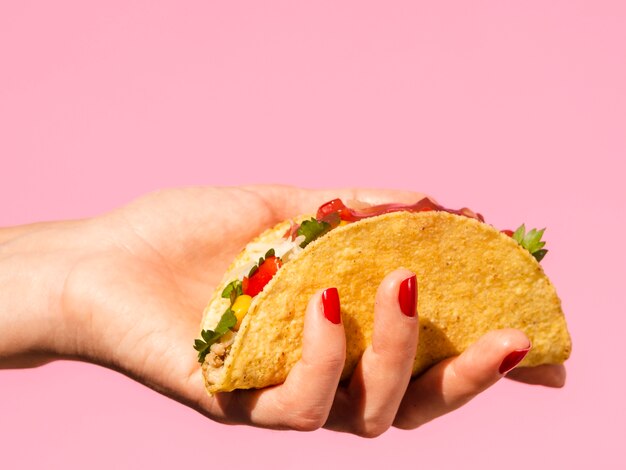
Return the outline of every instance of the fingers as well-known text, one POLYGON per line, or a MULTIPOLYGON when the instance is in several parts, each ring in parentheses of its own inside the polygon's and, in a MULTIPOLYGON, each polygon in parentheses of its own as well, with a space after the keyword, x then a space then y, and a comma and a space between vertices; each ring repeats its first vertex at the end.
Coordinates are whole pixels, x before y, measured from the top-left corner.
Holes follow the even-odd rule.
POLYGON ((486 334, 459 356, 441 362, 410 384, 393 425, 405 429, 411 429, 458 408, 492 385, 523 359, 530 348, 530 342, 522 331, 511 329, 504 329, 490 332, 486 334))
POLYGON ((271 185, 257 185, 253 186, 246 186, 245 189, 251 190, 262 196, 267 202, 271 204, 275 213, 279 215, 279 219, 285 219, 300 214, 315 213, 323 203, 336 198, 340 198, 345 202, 357 200, 370 204, 395 203, 414 203, 426 196, 422 193, 409 191, 378 189, 354 188, 328 189, 306 189, 289 186, 271 185))
POLYGON ((263 390, 235 391, 237 395, 237 406, 243 409, 248 421, 256 425, 278 429, 292 429, 308 431, 320 428, 326 421, 329 414, 344 365, 346 352, 344 330, 340 316, 340 304, 337 289, 331 288, 315 294, 309 302, 305 316, 302 353, 301 359, 292 368, 284 384, 263 390))
POLYGON ((537 385, 541 385, 549 387, 560 388, 565 385, 566 375, 566 370, 563 365, 551 364, 547 364, 534 367, 520 367, 512 370, 505 376, 509 379, 529 384, 537 385))
POLYGON ((366 437, 374 437, 382 433, 391 426, 410 379, 418 340, 418 320, 416 311, 417 297, 417 283, 414 273, 404 269, 399 269, 388 275, 380 285, 376 296, 373 338, 372 343, 365 351, 353 375, 347 390, 337 396, 327 427, 334 429, 353 432, 366 437))

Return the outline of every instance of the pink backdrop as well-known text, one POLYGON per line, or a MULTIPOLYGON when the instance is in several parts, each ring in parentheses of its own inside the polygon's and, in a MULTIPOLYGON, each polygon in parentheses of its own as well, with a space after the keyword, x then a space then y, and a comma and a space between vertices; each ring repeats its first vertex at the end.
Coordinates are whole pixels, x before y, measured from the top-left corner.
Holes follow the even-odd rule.
POLYGON ((58 362, 35 370, 0 371, 0 468, 209 468, 222 462, 232 468, 346 468, 358 460, 360 468, 589 468, 625 468, 626 419, 623 332, 626 325, 624 232, 626 131, 626 9, 622 1, 347 2, 294 2, 54 1, 7 1, 0 3, 0 225, 98 214, 153 189, 177 186, 279 182, 313 187, 366 186, 414 189, 430 193, 449 206, 467 205, 480 210, 495 226, 546 225, 550 252, 543 264, 562 297, 574 344, 566 388, 550 390, 503 381, 461 410, 413 432, 391 431, 374 441, 323 431, 306 434, 220 426, 116 373, 89 364, 58 362))

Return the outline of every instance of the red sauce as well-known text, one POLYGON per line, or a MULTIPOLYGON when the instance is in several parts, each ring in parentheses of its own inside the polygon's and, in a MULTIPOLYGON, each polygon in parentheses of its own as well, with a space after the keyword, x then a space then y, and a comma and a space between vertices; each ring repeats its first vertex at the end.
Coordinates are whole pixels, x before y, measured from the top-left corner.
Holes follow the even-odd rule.
MULTIPOLYGON (((338 217, 334 214, 338 214, 341 220, 349 222, 354 222, 367 218, 377 216, 388 213, 403 211, 413 212, 436 211, 441 211, 471 218, 484 222, 484 218, 480 213, 476 213, 468 208, 463 208, 456 210, 446 208, 436 203, 427 197, 425 197, 413 204, 408 204, 390 203, 367 207, 360 209, 355 209, 347 207, 341 199, 334 199, 320 206, 315 217, 319 221, 325 221, 330 222, 333 229, 336 225, 332 219, 338 217)), ((290 238, 295 239, 299 225, 293 223, 292 226, 285 234, 285 238, 292 237, 290 238)))
POLYGON ((403 211, 413 212, 434 211, 442 211, 476 219, 484 223, 484 219, 482 215, 474 212, 467 208, 456 210, 449 209, 437 204, 429 198, 426 197, 413 204, 400 204, 394 203, 377 205, 360 209, 353 209, 349 208, 339 199, 335 199, 324 204, 318 209, 317 215, 317 219, 321 220, 325 217, 334 212, 338 212, 342 220, 352 222, 388 213, 403 211))

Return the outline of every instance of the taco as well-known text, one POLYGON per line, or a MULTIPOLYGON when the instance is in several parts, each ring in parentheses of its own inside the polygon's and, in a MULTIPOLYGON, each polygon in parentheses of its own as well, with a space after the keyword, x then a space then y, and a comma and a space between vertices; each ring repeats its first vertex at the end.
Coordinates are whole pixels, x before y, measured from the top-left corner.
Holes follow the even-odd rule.
POLYGON ((545 229, 526 231, 523 225, 515 231, 500 231, 485 222, 482 216, 468 209, 449 210, 426 197, 412 205, 388 204, 357 209, 337 199, 322 205, 315 216, 302 216, 270 228, 248 244, 231 265, 204 312, 201 337, 195 341, 208 393, 263 387, 283 382, 291 368, 300 359, 304 314, 312 293, 327 287, 337 287, 341 300, 341 313, 346 335, 346 360, 341 379, 348 379, 371 340, 376 289, 386 274, 399 267, 404 267, 416 273, 420 285, 418 303, 420 338, 413 369, 414 376, 440 360, 459 354, 489 330, 509 327, 523 330, 534 345, 521 366, 562 363, 570 356, 571 344, 559 298, 539 263, 547 251, 541 238, 545 229))

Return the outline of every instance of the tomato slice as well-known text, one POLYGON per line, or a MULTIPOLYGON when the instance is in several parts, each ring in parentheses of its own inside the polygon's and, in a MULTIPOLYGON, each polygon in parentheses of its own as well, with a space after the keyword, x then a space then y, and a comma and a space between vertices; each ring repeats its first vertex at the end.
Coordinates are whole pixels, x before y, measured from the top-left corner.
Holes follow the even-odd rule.
POLYGON ((242 288, 243 294, 253 297, 262 291, 265 286, 273 277, 282 265, 280 258, 273 256, 265 259, 262 263, 250 278, 244 276, 242 283, 242 288))
POLYGON ((341 220, 352 221, 354 220, 353 216, 350 210, 344 204, 341 199, 334 199, 319 207, 318 211, 316 216, 317 220, 322 220, 329 215, 334 212, 338 213, 341 219, 341 220))

